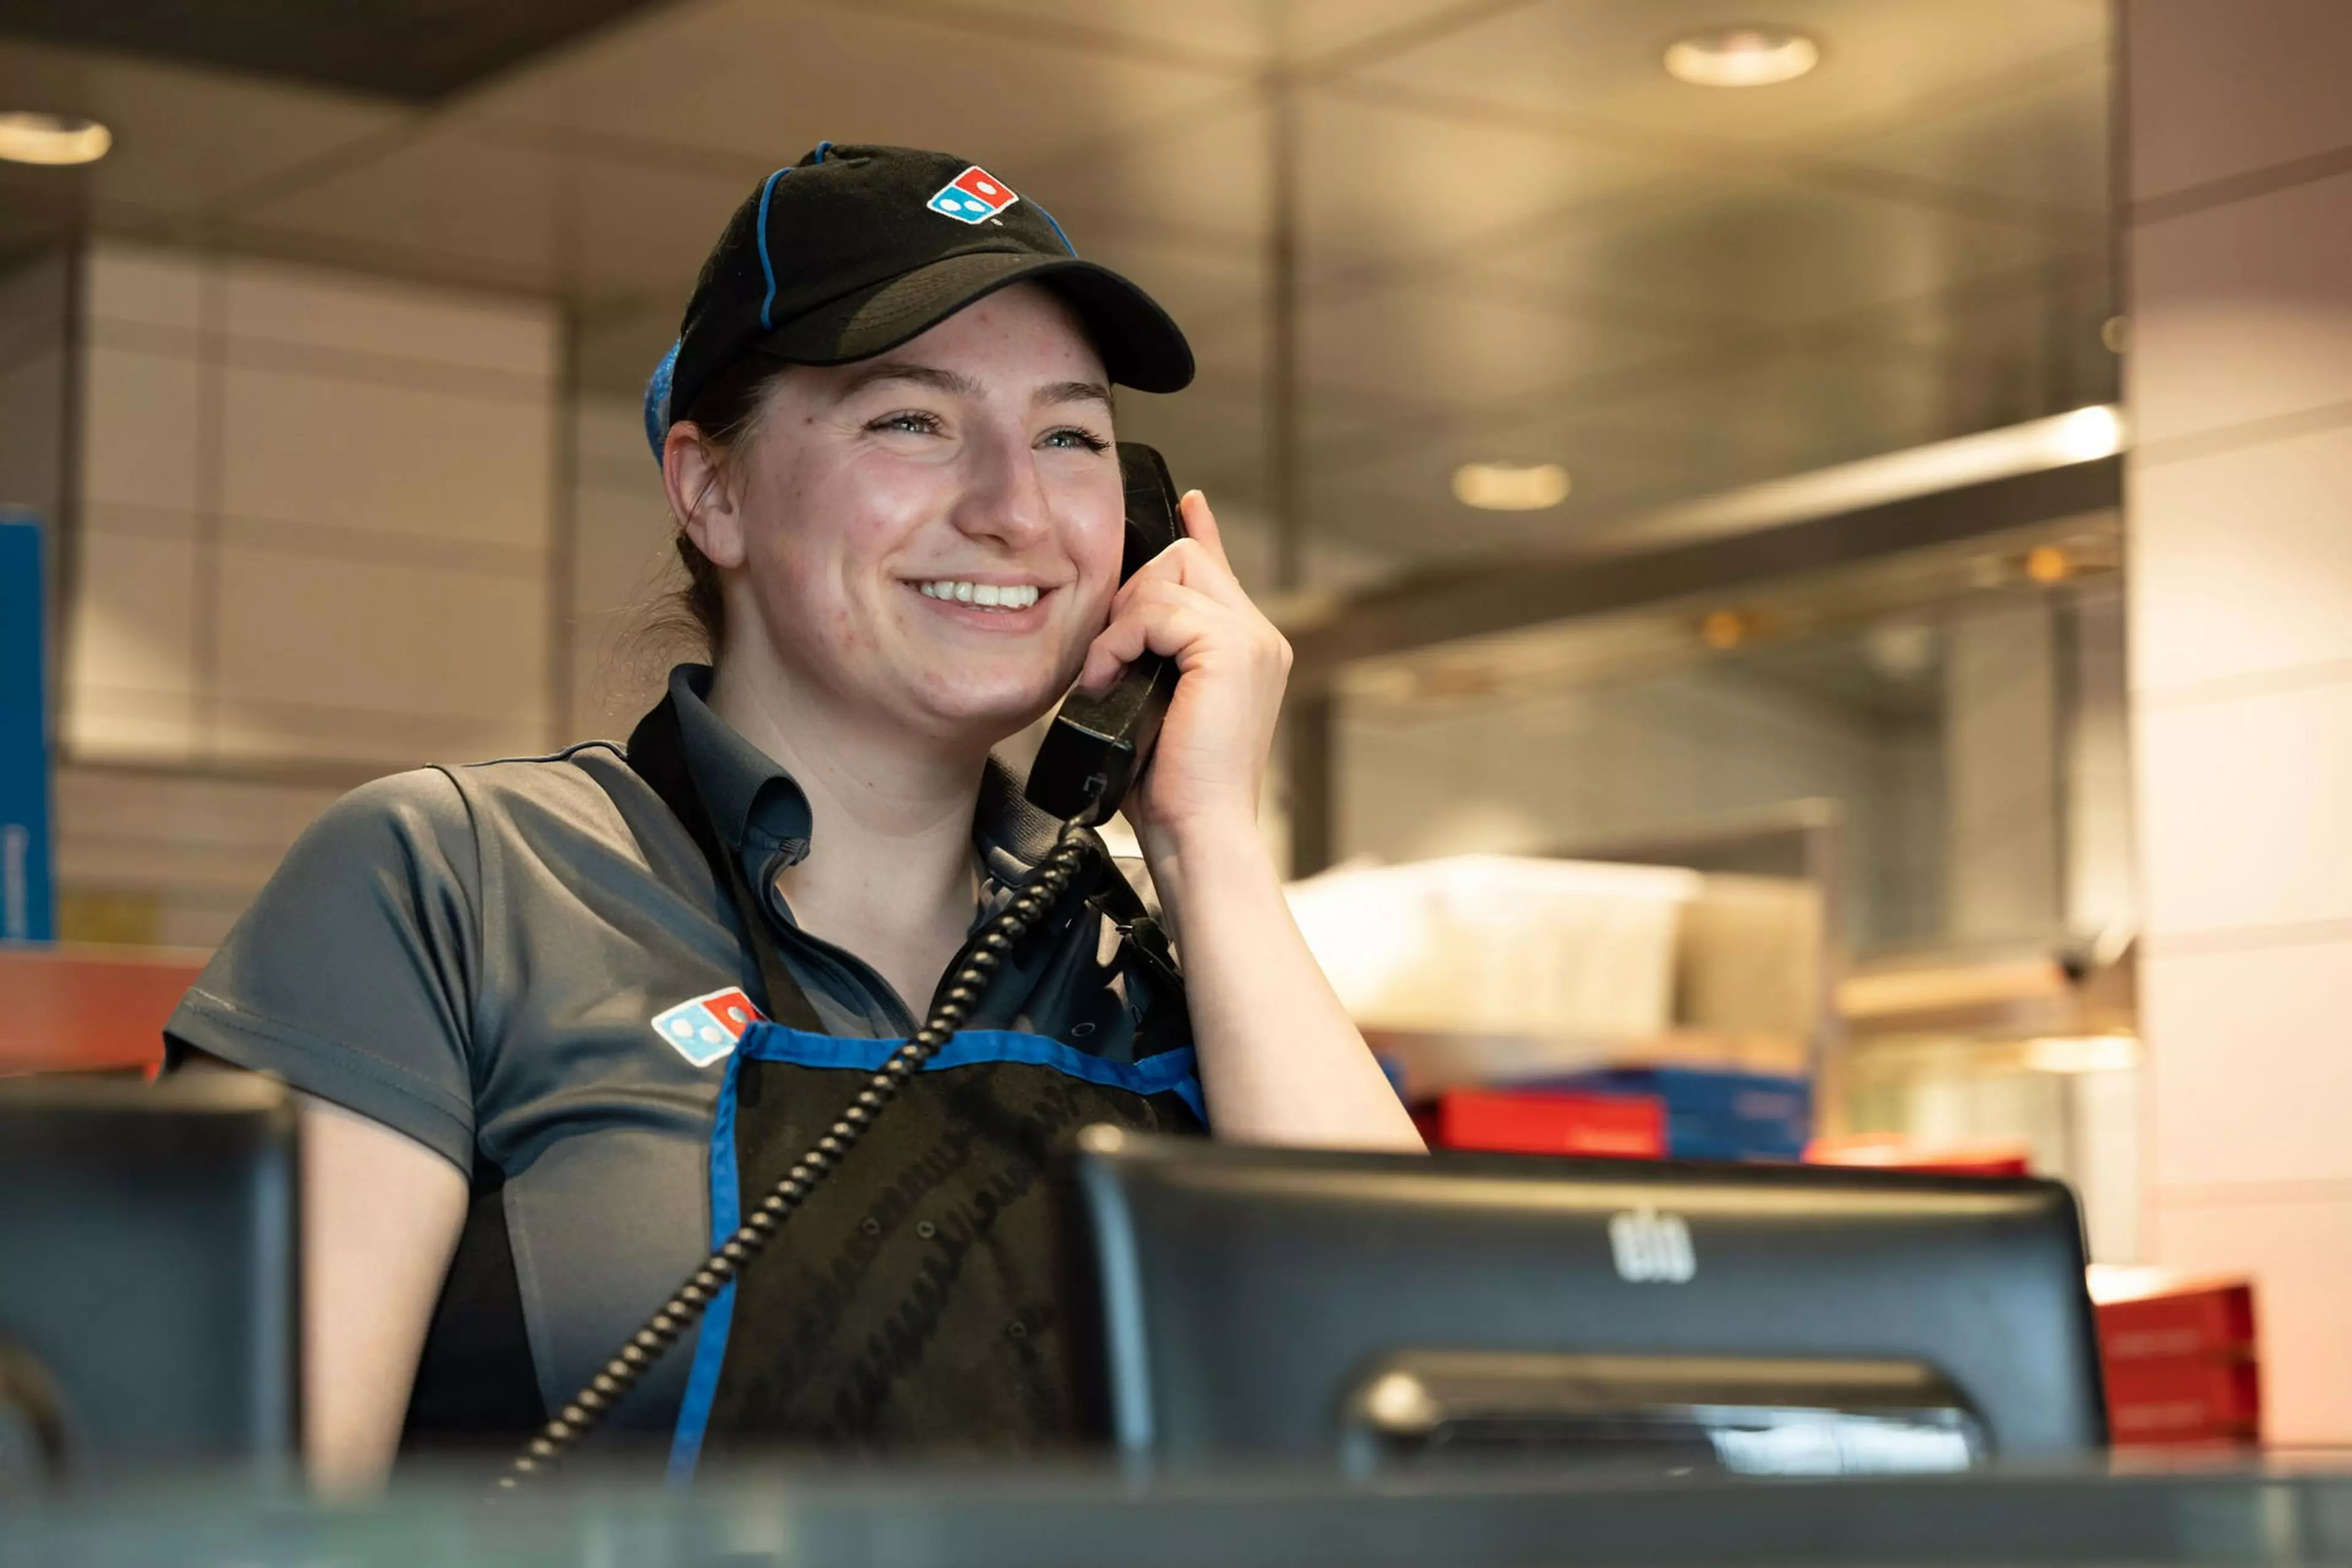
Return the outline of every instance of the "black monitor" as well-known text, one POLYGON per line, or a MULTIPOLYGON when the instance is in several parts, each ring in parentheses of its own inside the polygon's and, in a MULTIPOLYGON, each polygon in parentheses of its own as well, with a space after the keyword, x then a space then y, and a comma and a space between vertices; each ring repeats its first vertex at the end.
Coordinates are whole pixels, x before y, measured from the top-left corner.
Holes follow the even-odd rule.
POLYGON ((1339 1457, 1354 1469, 1509 1458, 1745 1473, 1919 1472, 2084 1454, 2105 1444, 2102 1383, 2076 1204, 2063 1184, 1831 1169, 1444 1154, 1423 1156, 1281 1151, 1150 1138, 1098 1127, 1083 1133, 1076 1176, 1086 1264, 1099 1280, 1110 1426, 1122 1449, 1168 1462, 1339 1457))
POLYGON ((150 1086, 132 1079, 26 1079, 0 1083, 0 1495, 76 1482, 233 1467, 268 1479, 289 1474, 298 1450, 296 1114, 283 1089, 255 1074, 197 1073, 150 1086))

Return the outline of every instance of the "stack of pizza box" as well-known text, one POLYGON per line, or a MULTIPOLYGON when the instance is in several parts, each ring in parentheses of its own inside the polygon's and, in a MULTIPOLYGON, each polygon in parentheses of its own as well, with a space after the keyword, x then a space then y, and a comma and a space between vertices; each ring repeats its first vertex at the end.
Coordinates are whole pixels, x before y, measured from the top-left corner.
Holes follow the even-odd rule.
POLYGON ((2159 1268, 2093 1267, 2090 1289, 2097 1313, 2113 1439, 2117 1447, 2253 1445, 2261 1436, 2260 1364, 2252 1285, 2245 1279, 2183 1277, 2159 1268))

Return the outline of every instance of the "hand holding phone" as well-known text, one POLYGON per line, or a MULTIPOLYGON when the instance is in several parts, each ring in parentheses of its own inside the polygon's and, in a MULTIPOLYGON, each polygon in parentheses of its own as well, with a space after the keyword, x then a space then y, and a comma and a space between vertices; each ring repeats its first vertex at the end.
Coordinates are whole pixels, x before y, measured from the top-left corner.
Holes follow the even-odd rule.
MULTIPOLYGON (((1148 653, 1134 661, 1108 690, 1098 694, 1072 692, 1057 713, 1034 763, 1024 794, 1033 804, 1059 819, 1097 826, 1115 812, 1144 766, 1176 687, 1179 673, 1174 659, 1148 653)), ((1122 583, 1185 533, 1179 514, 1180 496, 1159 451, 1141 443, 1119 442, 1117 448, 1125 490, 1125 539, 1120 578, 1122 583)))

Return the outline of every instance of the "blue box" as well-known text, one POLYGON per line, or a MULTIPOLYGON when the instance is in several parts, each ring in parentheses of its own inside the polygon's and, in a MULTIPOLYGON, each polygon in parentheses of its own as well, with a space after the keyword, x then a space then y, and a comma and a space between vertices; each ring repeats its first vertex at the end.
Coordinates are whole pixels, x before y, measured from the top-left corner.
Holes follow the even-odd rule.
POLYGON ((1728 1161, 1799 1159, 1810 1141, 1812 1122, 1812 1089, 1809 1079, 1799 1077, 1676 1067, 1608 1068, 1547 1079, 1524 1087, 1654 1096, 1666 1106, 1668 1152, 1671 1158, 1728 1161))
POLYGON ((47 709, 46 608, 47 597, 40 521, 24 513, 0 513, 0 942, 47 942, 55 938, 50 833, 50 778, 47 709))

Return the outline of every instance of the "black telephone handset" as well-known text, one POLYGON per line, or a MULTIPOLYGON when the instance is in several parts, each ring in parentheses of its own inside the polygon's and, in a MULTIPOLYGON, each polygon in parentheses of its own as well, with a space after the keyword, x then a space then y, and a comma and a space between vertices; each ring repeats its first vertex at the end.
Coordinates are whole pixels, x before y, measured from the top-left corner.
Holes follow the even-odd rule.
MULTIPOLYGON (((517 1455, 499 1485, 509 1491, 559 1461, 637 1384, 653 1363, 678 1342, 860 1139, 904 1083, 952 1038, 1017 942, 1073 884, 1087 859, 1089 837, 1074 828, 1097 825, 1115 811, 1145 763, 1178 680, 1174 660, 1146 653, 1099 697, 1075 693, 1064 702, 1034 762, 1025 793, 1033 804, 1071 825, 1036 867, 1020 896, 982 924, 957 956, 919 1030, 897 1050, 826 1132, 748 1212, 742 1223, 517 1455)), ((1176 491, 1163 458, 1150 446, 1119 442, 1118 451, 1127 500, 1122 582, 1183 534, 1176 491)))
MULTIPOLYGON (((1148 652, 1132 663, 1108 690, 1097 695, 1074 691, 1064 702, 1035 757, 1025 790, 1029 801, 1057 819, 1095 826, 1116 811, 1145 763, 1177 684, 1179 672, 1174 660, 1148 652)), ((1125 489, 1125 540, 1121 583, 1185 533, 1179 514, 1179 494, 1159 451, 1141 443, 1119 442, 1117 448, 1125 489)))

